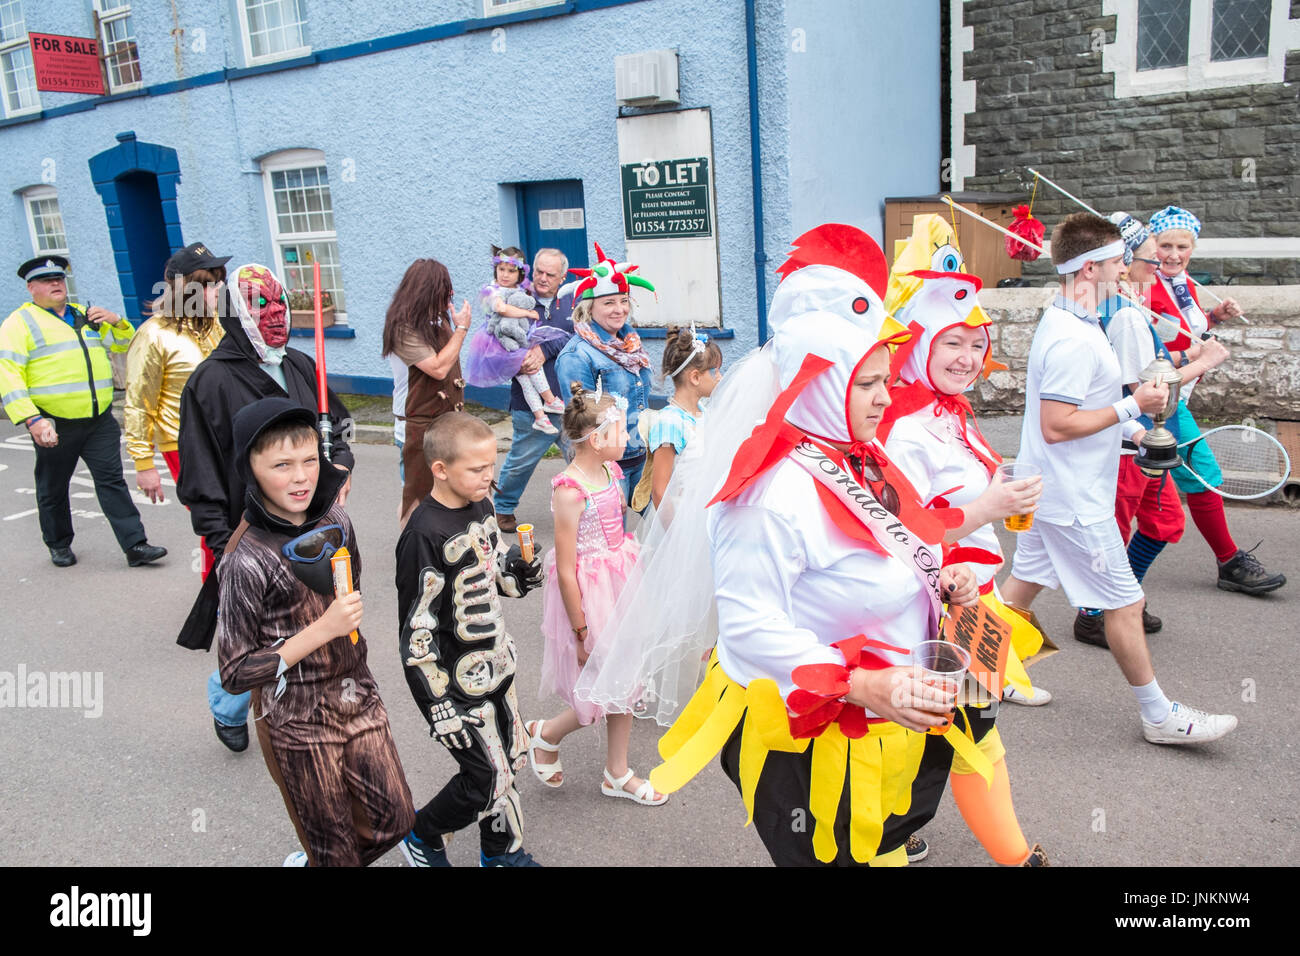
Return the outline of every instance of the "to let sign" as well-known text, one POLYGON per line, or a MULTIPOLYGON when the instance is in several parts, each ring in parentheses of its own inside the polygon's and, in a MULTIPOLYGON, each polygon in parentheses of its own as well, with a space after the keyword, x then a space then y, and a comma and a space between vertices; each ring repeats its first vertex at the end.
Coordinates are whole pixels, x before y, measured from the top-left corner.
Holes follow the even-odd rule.
POLYGON ((37 90, 44 91, 102 95, 106 92, 100 64, 99 44, 95 39, 89 38, 29 33, 37 90))
POLYGON ((708 165, 707 157, 627 164, 621 167, 626 239, 642 239, 708 237, 712 235, 710 211, 708 165))

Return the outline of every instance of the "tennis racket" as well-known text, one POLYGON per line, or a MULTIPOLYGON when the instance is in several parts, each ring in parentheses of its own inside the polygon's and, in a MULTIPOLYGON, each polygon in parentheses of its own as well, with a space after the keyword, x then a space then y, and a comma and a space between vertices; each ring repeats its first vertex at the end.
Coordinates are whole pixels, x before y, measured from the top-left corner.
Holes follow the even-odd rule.
POLYGON ((1206 488, 1230 499, 1249 500, 1266 497, 1281 488, 1290 477, 1291 463, 1286 449, 1271 435, 1259 429, 1243 425, 1229 425, 1215 428, 1177 446, 1186 468, 1206 488), (1204 454, 1192 454, 1197 446, 1210 452, 1222 477, 1221 483, 1211 483, 1219 476, 1214 474, 1215 468, 1205 461, 1204 454))

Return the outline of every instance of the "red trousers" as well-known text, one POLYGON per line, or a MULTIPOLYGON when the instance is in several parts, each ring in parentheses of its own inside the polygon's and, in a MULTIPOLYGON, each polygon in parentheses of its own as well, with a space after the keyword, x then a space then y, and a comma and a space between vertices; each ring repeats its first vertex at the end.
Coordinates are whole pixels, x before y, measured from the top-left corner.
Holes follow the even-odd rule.
MULTIPOLYGON (((214 564, 213 556, 205 541, 201 538, 199 539, 201 562, 201 571, 203 579, 206 579, 214 564)), ((173 450, 162 453, 174 481, 179 482, 180 463, 178 451, 173 450)))
POLYGON ((1135 462, 1135 455, 1121 456, 1117 484, 1116 519, 1123 539, 1127 543, 1131 535, 1134 518, 1141 533, 1152 540, 1169 543, 1177 542, 1184 532, 1186 518, 1176 486, 1170 474, 1159 478, 1151 478, 1143 474, 1135 462))

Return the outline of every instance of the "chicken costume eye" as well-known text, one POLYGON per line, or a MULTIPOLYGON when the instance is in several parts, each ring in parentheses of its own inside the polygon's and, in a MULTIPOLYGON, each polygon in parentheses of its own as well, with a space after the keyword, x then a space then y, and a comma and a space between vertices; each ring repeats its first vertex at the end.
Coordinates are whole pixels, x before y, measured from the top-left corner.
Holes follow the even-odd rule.
POLYGON ((931 261, 933 270, 943 272, 960 272, 964 261, 959 250, 950 244, 946 244, 936 249, 932 255, 931 261))
POLYGON ((869 300, 864 297, 857 297, 852 302, 851 307, 854 313, 860 315, 864 314, 869 310, 870 306, 869 300))

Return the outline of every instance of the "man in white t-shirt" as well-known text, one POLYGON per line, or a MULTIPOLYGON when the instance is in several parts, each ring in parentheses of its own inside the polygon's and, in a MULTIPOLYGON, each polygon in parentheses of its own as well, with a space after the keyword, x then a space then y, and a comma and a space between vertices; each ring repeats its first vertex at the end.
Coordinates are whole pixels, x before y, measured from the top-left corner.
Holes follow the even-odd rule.
POLYGON ((1018 460, 1037 464, 1043 472, 1043 492, 1033 526, 1018 535, 1011 576, 1001 588, 1006 602, 1026 609, 1043 587, 1063 587, 1072 606, 1102 609, 1110 649, 1139 702, 1145 739, 1153 743, 1194 743, 1219 739, 1238 724, 1232 715, 1212 715, 1169 700, 1157 684, 1143 628, 1144 595, 1131 569, 1114 515, 1121 439, 1140 442, 1144 431, 1135 418, 1158 411, 1169 398, 1165 384, 1142 384, 1130 397, 1123 396, 1121 368, 1096 315, 1096 307, 1112 294, 1123 265, 1124 244, 1117 226, 1091 213, 1077 213, 1058 223, 1051 240, 1052 260, 1061 279, 1061 292, 1043 313, 1030 350, 1026 389, 1026 408, 1018 460))

